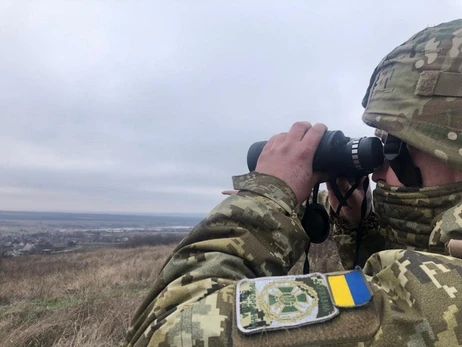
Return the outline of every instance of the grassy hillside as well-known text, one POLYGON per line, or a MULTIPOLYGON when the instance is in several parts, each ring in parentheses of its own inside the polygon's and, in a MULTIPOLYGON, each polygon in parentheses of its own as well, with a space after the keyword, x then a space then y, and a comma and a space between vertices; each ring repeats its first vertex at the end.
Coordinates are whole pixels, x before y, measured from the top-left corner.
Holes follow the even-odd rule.
POLYGON ((127 249, 102 249, 90 252, 71 254, 47 255, 0 259, 0 346, 6 347, 31 346, 116 346, 123 340, 132 315, 147 292, 174 246, 156 246, 127 249))

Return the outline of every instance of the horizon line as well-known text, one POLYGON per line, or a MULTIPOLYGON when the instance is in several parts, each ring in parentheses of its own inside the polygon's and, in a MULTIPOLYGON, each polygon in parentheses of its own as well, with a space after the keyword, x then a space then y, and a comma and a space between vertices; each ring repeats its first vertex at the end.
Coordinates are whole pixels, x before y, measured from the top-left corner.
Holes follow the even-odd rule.
POLYGON ((0 213, 45 213, 68 214, 82 214, 105 215, 142 215, 147 216, 152 215, 150 216, 157 215, 181 215, 200 216, 205 216, 209 213, 203 213, 197 212, 199 213, 183 212, 104 212, 72 211, 62 211, 42 210, 38 210, 34 211, 30 210, 14 210, 0 209, 0 213))

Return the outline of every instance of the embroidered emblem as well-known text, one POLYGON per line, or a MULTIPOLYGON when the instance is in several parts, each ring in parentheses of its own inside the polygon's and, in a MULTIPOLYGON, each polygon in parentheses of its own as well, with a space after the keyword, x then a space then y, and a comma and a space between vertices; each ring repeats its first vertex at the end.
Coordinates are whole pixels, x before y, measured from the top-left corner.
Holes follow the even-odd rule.
POLYGON ((372 292, 360 268, 345 273, 327 275, 327 278, 334 303, 338 307, 358 307, 366 304, 372 299, 372 292))
POLYGON ((317 307, 319 299, 316 291, 312 288, 301 282, 287 280, 287 281, 282 280, 278 282, 271 282, 264 287, 259 298, 259 302, 260 306, 268 317, 273 320, 278 320, 292 322, 310 315, 315 307, 317 307))
POLYGON ((268 277, 253 279, 245 279, 239 282, 236 289, 237 297, 237 305, 236 309, 237 325, 240 331, 247 334, 265 330, 287 329, 325 321, 335 317, 339 311, 333 304, 325 276, 321 274, 311 274, 300 276, 268 277))

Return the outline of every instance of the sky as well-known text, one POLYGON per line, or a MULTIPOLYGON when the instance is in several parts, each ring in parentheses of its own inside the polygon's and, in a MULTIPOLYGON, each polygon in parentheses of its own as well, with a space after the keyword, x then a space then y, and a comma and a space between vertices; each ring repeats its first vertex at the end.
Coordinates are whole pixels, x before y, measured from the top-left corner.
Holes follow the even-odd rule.
POLYGON ((131 213, 207 213, 224 198, 220 191, 232 188, 231 176, 247 173, 246 152, 253 142, 269 139, 273 135, 288 130, 294 122, 302 120, 325 123, 330 130, 341 130, 350 137, 373 136, 373 130, 362 123, 362 100, 373 70, 380 60, 394 48, 425 27, 462 17, 462 0, 354 1, 271 1, 208 1, 72 0, 40 1, 0 0, 0 210, 131 213))

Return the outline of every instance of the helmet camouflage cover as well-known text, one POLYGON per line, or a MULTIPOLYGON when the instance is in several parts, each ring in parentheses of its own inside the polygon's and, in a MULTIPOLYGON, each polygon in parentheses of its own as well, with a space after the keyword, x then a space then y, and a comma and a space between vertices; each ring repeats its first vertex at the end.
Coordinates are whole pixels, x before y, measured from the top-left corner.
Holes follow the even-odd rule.
POLYGON ((399 138, 407 143, 444 161, 452 167, 462 170, 462 18, 433 27, 424 29, 396 48, 380 62, 373 74, 363 102, 365 109, 362 120, 367 124, 385 131, 399 138))

